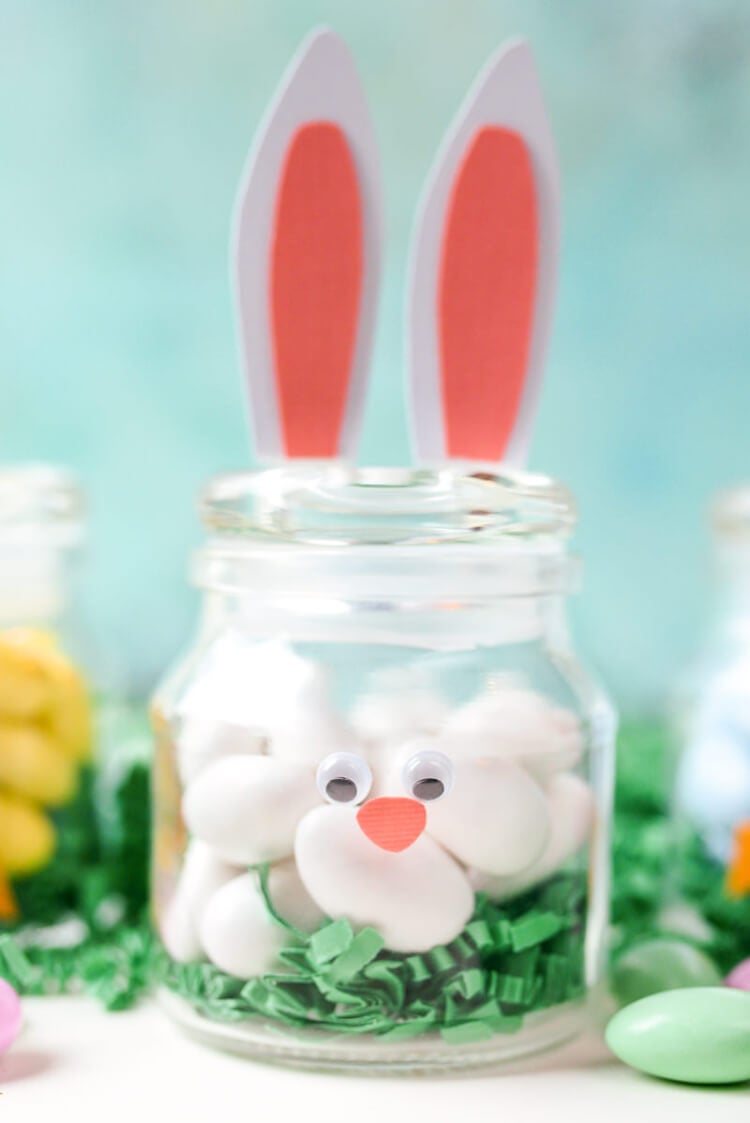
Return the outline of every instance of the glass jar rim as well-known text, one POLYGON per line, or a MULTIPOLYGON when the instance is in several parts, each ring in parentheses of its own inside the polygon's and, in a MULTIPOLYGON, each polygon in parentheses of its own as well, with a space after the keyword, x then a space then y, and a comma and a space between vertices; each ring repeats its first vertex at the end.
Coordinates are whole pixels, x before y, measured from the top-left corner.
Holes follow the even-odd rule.
POLYGON ((67 469, 54 465, 36 462, 0 465, 0 541, 8 544, 43 543, 63 547, 76 545, 82 537, 86 513, 85 498, 77 477, 67 469))
POLYGON ((194 559, 191 578, 200 588, 257 601, 276 596, 380 601, 409 599, 420 602, 458 598, 479 599, 541 595, 569 590, 575 569, 567 544, 576 519, 571 493, 547 477, 518 472, 468 474, 460 469, 355 468, 338 464, 295 465, 212 478, 200 498, 200 512, 210 535, 194 559))
POLYGON ((199 496, 199 511, 203 522, 213 539, 232 539, 237 547, 242 542, 290 547, 426 547, 445 543, 499 546, 511 542, 568 538, 575 527, 576 515, 574 500, 568 489, 548 476, 507 469, 495 474, 452 468, 435 469, 354 467, 332 462, 324 465, 303 463, 251 471, 222 474, 210 479, 199 496))

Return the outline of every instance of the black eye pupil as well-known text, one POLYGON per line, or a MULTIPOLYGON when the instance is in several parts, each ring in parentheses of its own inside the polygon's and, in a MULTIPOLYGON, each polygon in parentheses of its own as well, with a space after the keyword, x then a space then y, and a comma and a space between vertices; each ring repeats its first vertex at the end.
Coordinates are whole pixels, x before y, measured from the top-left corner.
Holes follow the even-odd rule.
POLYGON ((332 801, 339 802, 349 802, 356 798, 357 792, 357 787, 353 780, 347 777, 335 777, 328 781, 326 785, 326 794, 332 801))
POLYGON ((440 798, 443 794, 445 790, 445 786, 441 780, 433 777, 434 778, 425 778, 416 782, 413 788, 413 795, 418 799, 422 801, 428 801, 440 798))

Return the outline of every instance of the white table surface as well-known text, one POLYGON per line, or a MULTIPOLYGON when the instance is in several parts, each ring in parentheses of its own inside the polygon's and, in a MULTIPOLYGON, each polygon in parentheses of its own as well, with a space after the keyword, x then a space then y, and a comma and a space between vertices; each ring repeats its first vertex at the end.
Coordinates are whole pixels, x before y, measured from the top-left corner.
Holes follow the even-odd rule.
POLYGON ((26 1028, 11 1050, 0 1059, 0 1122, 126 1123, 220 1123, 220 1119, 276 1123, 456 1123, 590 1123, 662 1123, 750 1123, 750 1086, 715 1090, 667 1084, 641 1076, 615 1062, 594 1035, 554 1053, 494 1074, 441 1077, 368 1077, 319 1074, 264 1065, 213 1050, 185 1038, 151 1002, 125 1013, 107 1014, 91 1001, 74 998, 25 1000, 26 1028))

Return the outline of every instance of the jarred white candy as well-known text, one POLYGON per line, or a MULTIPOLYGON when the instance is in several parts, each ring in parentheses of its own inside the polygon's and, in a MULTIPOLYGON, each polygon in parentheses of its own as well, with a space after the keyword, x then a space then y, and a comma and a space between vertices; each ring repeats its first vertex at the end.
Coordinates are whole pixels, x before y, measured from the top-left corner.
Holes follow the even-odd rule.
POLYGON ((335 708, 330 695, 330 685, 322 669, 310 663, 309 673, 290 702, 269 727, 270 742, 269 751, 271 755, 280 759, 317 764, 321 757, 331 752, 349 750, 356 746, 357 738, 352 728, 335 708))
POLYGON ((290 859, 270 866, 268 878, 268 893, 275 911, 296 928, 306 932, 314 932, 324 920, 324 914, 310 896, 302 882, 294 860, 290 859))
POLYGON ((594 802, 591 790, 586 782, 573 774, 562 774, 551 778, 545 791, 549 809, 550 831, 545 848, 537 860, 519 874, 503 877, 493 876, 484 869, 469 870, 469 878, 475 890, 485 892, 494 900, 507 899, 544 880, 553 874, 584 846, 590 834, 594 815, 594 802))
POLYGON ((363 695, 359 698, 352 710, 351 719, 357 734, 367 741, 397 743, 420 735, 437 733, 449 713, 448 706, 437 694, 426 688, 396 688, 363 695))
MULTIPOLYGON (((257 873, 253 871, 238 876, 221 888, 211 899, 204 913, 200 926, 200 940, 207 956, 220 969, 232 975, 246 979, 265 973, 278 965, 278 953, 290 940, 289 934, 269 913, 261 892, 257 873)), ((284 863, 282 867, 272 867, 269 876, 269 894, 276 910, 297 927, 313 931, 324 918, 306 893, 292 863, 284 863)))
POLYGON ((286 641, 279 639, 260 642, 250 639, 237 631, 229 631, 208 648, 196 669, 193 681, 186 691, 178 713, 184 719, 198 718, 231 724, 264 736, 280 735, 289 725, 298 710, 317 713, 324 709, 329 716, 335 716, 329 693, 329 683, 324 669, 317 663, 300 655, 286 641))
POLYGON ((539 783, 521 766, 509 760, 495 759, 456 759, 450 750, 450 742, 439 739, 435 742, 438 747, 445 745, 446 755, 453 761, 454 777, 451 790, 444 798, 427 804, 427 831, 463 863, 496 875, 517 874, 539 859, 549 839, 551 827, 547 798, 539 783))
POLYGON ((160 932, 164 945, 171 956, 180 962, 188 962, 200 959, 203 951, 199 936, 199 926, 206 905, 216 891, 236 877, 240 870, 220 859, 211 848, 199 841, 193 840, 188 847, 174 894, 166 906, 160 925, 160 932))
POLYGON ((525 765, 541 777, 574 767, 580 759, 583 751, 583 741, 580 723, 575 714, 553 704, 535 692, 511 682, 505 684, 501 682, 454 711, 447 719, 443 731, 446 736, 463 744, 467 755, 475 755, 480 744, 482 754, 522 760, 525 765))
POLYGON ((193 835, 212 846, 221 857, 230 862, 251 865, 290 857, 293 851, 295 830, 302 816, 319 801, 313 767, 263 756, 230 756, 207 767, 186 790, 183 800, 183 814, 186 824, 193 835))
POLYGON ((176 740, 176 758, 178 770, 182 784, 187 786, 209 764, 226 756, 240 754, 256 754, 263 750, 264 738, 258 730, 198 715, 183 718, 176 740))
POLYGON ((333 918, 346 918, 356 927, 373 926, 381 933, 388 948, 403 953, 423 952, 457 938, 473 912, 474 896, 464 871, 441 847, 424 834, 401 852, 389 851, 374 843, 367 837, 357 821, 357 808, 332 805, 317 807, 303 818, 297 833, 295 855, 300 876, 307 890, 325 914, 333 918))

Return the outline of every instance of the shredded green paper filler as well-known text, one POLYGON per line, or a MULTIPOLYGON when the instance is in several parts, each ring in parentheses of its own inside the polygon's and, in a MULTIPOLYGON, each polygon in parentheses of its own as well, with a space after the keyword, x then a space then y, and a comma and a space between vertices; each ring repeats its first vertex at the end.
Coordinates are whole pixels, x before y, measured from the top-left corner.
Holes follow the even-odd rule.
POLYGON ((496 1033, 515 1033, 530 1012, 580 997, 584 991, 583 949, 586 883, 584 873, 560 875, 514 901, 499 905, 478 894, 473 917, 456 941, 423 954, 403 955, 386 950, 379 932, 368 927, 355 934, 347 920, 330 921, 310 936, 295 930, 278 916, 268 895, 266 870, 261 869, 261 884, 269 913, 289 931, 290 946, 279 952, 283 965, 278 971, 246 982, 227 975, 209 964, 182 965, 162 957, 163 982, 208 1018, 231 1023, 260 1016, 297 1027, 312 1026, 341 1034, 373 1034, 395 1041, 437 1029, 451 1042, 475 1042, 496 1033))

